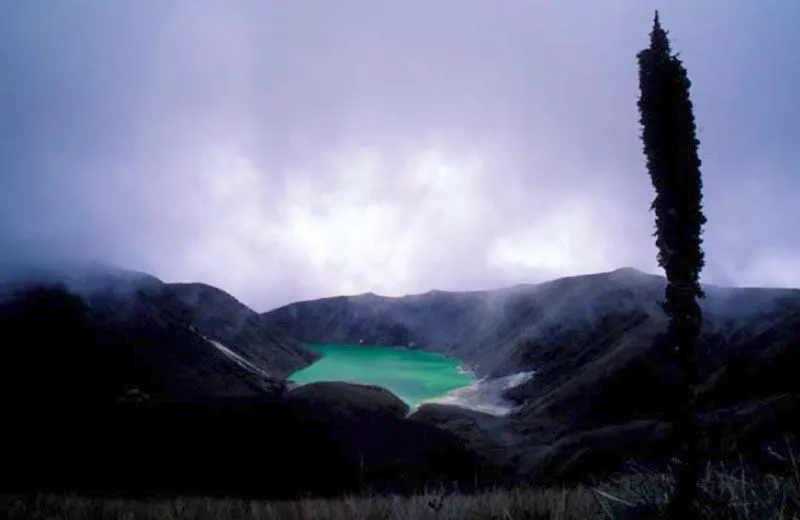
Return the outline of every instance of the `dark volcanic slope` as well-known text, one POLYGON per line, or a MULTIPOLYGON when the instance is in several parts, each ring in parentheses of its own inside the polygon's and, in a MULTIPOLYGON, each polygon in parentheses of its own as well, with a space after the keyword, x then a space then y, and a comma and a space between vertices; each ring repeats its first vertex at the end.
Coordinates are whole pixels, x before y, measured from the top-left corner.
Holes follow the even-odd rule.
POLYGON ((257 395, 273 390, 284 375, 307 364, 313 355, 299 344, 270 332, 255 313, 221 292, 209 288, 196 291, 189 286, 171 286, 147 275, 114 269, 83 268, 36 280, 4 286, 4 298, 0 304, 0 345, 3 355, 2 384, 9 397, 40 394, 49 400, 60 398, 107 401, 120 396, 129 389, 137 388, 150 395, 179 399, 257 395), (228 350, 219 349, 209 339, 224 344, 228 350), (58 396, 58 388, 67 389, 68 396, 58 396), (198 302, 190 301, 196 293, 198 302), (213 307, 221 301, 219 310, 213 307))
POLYGON ((0 487, 0 491, 132 492, 141 497, 157 493, 178 494, 239 493, 249 496, 292 498, 309 493, 346 493, 366 486, 375 491, 412 491, 456 482, 462 487, 477 481, 477 475, 495 468, 467 449, 455 435, 432 425, 406 420, 407 405, 384 389, 339 383, 318 383, 287 391, 274 377, 305 365, 313 357, 304 347, 270 328, 261 317, 223 292, 204 285, 168 285, 146 275, 115 270, 89 269, 30 279, 24 283, 0 285, 0 413, 4 420, 5 450, 0 450, 4 470, 16 478, 0 487), (268 469, 255 479, 241 470, 244 463, 268 469))
POLYGON ((573 333, 580 335, 597 328, 625 328, 660 312, 656 302, 663 283, 660 278, 628 270, 613 273, 567 278, 537 285, 523 285, 496 291, 470 292, 449 292, 433 291, 425 294, 394 298, 367 295, 331 298, 292 304, 264 314, 272 323, 300 341, 356 343, 363 339, 366 344, 406 346, 445 353, 472 365, 479 374, 502 375, 535 368, 538 364, 527 351, 518 349, 526 341, 549 342, 573 333))
MULTIPOLYGON (((457 293, 436 291, 420 295, 392 298, 366 295, 299 302, 265 314, 271 322, 301 341, 325 343, 355 343, 363 339, 366 344, 408 346, 446 353, 475 367, 480 375, 497 376, 534 369, 537 376, 506 393, 520 405, 510 418, 522 444, 524 467, 542 467, 551 461, 578 460, 591 452, 630 454, 636 439, 649 451, 655 438, 663 435, 679 374, 664 353, 663 335, 667 322, 658 302, 663 298, 665 279, 626 268, 607 273, 565 278, 537 285, 525 285, 497 291, 457 293)), ((705 287, 708 296, 703 302, 704 322, 697 354, 703 383, 699 399, 700 412, 720 431, 735 416, 748 436, 763 427, 777 432, 793 412, 800 385, 800 290, 705 287)), ((606 459, 597 463, 609 469, 614 464, 606 459)))
MULTIPOLYGON (((556 362, 580 363, 582 358, 606 349, 623 335, 646 322, 656 326, 664 316, 658 303, 663 295, 664 279, 627 268, 608 273, 564 278, 536 285, 522 285, 502 290, 475 292, 449 292, 433 291, 425 294, 394 298, 366 295, 330 298, 296 303, 268 312, 264 316, 272 323, 300 341, 356 343, 363 339, 366 344, 405 346, 446 353, 475 366, 480 374, 503 375, 523 370, 540 369, 546 364, 556 362)), ((703 302, 708 330, 732 335, 783 302, 790 307, 800 300, 800 291, 776 289, 734 289, 708 287, 708 299, 703 302)))
POLYGON ((317 354, 283 332, 272 326, 257 313, 237 300, 229 294, 212 286, 200 283, 191 284, 169 284, 168 288, 193 310, 192 324, 197 331, 209 338, 219 342, 256 366, 269 373, 272 377, 283 379, 293 372, 302 368, 319 358, 317 354))

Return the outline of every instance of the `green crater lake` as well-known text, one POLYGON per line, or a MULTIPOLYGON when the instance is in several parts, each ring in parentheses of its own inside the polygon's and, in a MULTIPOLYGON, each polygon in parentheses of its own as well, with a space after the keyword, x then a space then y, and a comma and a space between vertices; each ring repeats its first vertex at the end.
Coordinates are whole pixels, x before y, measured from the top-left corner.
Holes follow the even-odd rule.
POLYGON ((460 370, 460 363, 456 360, 434 353, 399 348, 361 345, 308 345, 323 357, 311 365, 292 374, 289 379, 297 383, 304 384, 323 381, 344 381, 376 385, 386 388, 403 400, 413 409, 424 401, 441 397, 456 389, 467 386, 475 381, 474 374, 460 370))

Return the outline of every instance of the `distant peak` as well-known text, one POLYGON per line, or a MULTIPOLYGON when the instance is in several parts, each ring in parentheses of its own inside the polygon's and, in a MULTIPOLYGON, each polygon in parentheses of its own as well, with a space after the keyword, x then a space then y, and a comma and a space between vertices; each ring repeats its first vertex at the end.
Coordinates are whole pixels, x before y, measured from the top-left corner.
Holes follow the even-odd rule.
POLYGON ((360 298, 379 299, 383 298, 382 296, 370 291, 371 292, 367 292, 356 295, 353 297, 360 298))
POLYGON ((626 276, 648 276, 648 274, 631 266, 627 266, 611 271, 611 274, 626 276))

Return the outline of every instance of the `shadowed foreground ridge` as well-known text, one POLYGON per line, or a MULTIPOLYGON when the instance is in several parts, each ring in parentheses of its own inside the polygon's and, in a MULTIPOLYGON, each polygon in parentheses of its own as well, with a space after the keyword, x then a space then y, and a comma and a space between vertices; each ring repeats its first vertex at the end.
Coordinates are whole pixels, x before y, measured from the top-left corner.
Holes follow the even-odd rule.
POLYGON ((4 470, 15 477, 3 484, 8 491, 45 490, 135 495, 186 493, 290 498, 304 493, 338 494, 364 487, 411 491, 419 487, 475 478, 481 467, 480 459, 463 448, 456 437, 433 426, 405 420, 406 409, 399 410, 389 401, 377 399, 373 389, 336 383, 315 400, 312 385, 287 393, 284 380, 263 375, 282 372, 272 365, 288 367, 310 358, 305 348, 290 339, 279 345, 265 341, 249 360, 264 371, 256 371, 215 347, 210 340, 224 341, 243 358, 249 353, 237 345, 237 338, 251 339, 248 330, 269 331, 268 338, 286 338, 247 308, 239 329, 220 317, 230 315, 230 302, 217 293, 216 297, 226 305, 197 308, 186 304, 185 286, 178 298, 169 285, 157 283, 113 295, 125 280, 117 280, 108 290, 80 296, 57 284, 18 286, 0 306, 0 341, 4 358, 0 369, 1 403, 4 422, 4 470), (334 389, 338 397, 335 403, 325 399, 334 389))
MULTIPOLYGON (((16 478, 5 485, 14 489, 123 494, 223 494, 265 498, 294 497, 308 493, 332 496, 359 490, 413 493, 427 487, 457 485, 460 490, 527 483, 578 483, 624 471, 630 459, 657 470, 666 463, 674 446, 668 417, 673 376, 658 350, 666 321, 657 304, 665 280, 629 269, 480 293, 432 293, 402 298, 354 297, 305 302, 259 316, 248 309, 232 312, 232 299, 208 286, 175 295, 171 286, 151 279, 143 288, 119 280, 108 290, 79 296, 57 284, 24 287, 0 304, 1 400, 4 422, 4 467, 16 478), (400 331, 413 348, 435 350, 458 358, 488 378, 536 369, 536 377, 505 392, 518 406, 510 416, 497 417, 448 405, 424 405, 408 417, 406 406, 387 390, 344 383, 319 383, 288 390, 284 379, 264 375, 307 357, 301 343, 344 343, 356 337, 370 343, 397 344, 386 330, 400 331), (283 343, 275 345, 266 339, 256 353, 248 349, 262 330, 283 343), (212 345, 212 339, 238 353, 234 358, 212 345)), ((707 285, 706 320, 701 338, 703 390, 698 400, 709 456, 768 470, 786 466, 785 438, 792 438, 798 405, 797 356, 800 333, 800 291, 773 289, 729 289, 707 285)))

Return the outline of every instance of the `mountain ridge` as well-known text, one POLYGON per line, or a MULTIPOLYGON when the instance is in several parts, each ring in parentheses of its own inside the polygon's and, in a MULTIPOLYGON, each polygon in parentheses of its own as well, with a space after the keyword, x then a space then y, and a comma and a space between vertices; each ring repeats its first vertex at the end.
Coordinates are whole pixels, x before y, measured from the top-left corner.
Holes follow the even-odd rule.
MULTIPOLYGON (((394 296, 378 294, 372 291, 356 294, 345 294, 325 296, 298 300, 262 311, 259 314, 268 314, 286 307, 302 303, 332 300, 370 298, 383 301, 394 301, 442 294, 461 295, 514 292, 536 288, 568 280, 582 279, 588 277, 607 276, 611 278, 616 278, 632 280, 651 281, 658 280, 666 284, 666 276, 646 272, 632 266, 624 266, 613 270, 592 272, 558 277, 538 282, 524 282, 487 289, 454 290, 440 289, 431 289, 424 292, 418 292, 394 296)), ((739 290, 762 291, 800 291, 800 288, 752 285, 734 286, 715 283, 701 282, 701 287, 712 292, 719 291, 739 290)))
MULTIPOLYGON (((19 452, 17 469, 36 481, 29 457, 39 449, 51 468, 68 467, 49 457, 71 457, 75 441, 89 449, 100 444, 106 419, 114 417, 119 457, 143 468, 153 464, 173 475, 174 482, 194 482, 195 474, 223 486, 225 478, 205 470, 197 454, 212 449, 214 459, 234 471, 238 462, 229 456, 233 444, 239 457, 253 457, 253 448, 267 436, 278 442, 258 459, 265 464, 278 457, 287 473, 302 454, 307 462, 326 459, 334 468, 313 485, 338 486, 342 467, 357 482, 366 463, 373 478, 392 489, 398 476, 414 472, 413 486, 435 475, 457 475, 469 481, 480 467, 491 483, 500 474, 513 481, 570 478, 613 471, 631 457, 664 461, 671 454, 669 414, 681 375, 668 355, 663 336, 667 320, 660 306, 665 279, 625 268, 490 291, 449 292, 437 291, 403 297, 347 296, 295 303, 264 314, 257 313, 226 292, 205 284, 168 284, 146 274, 102 270, 70 274, 69 283, 9 284, 0 306, 0 338, 5 360, 0 366, 0 402, 28 428, 15 430, 16 439, 34 452, 19 452), (369 411, 398 402, 389 392, 345 384, 287 388, 283 377, 313 361, 304 343, 360 343, 435 351, 458 359, 484 379, 534 371, 536 376, 504 391, 516 408, 507 416, 497 417, 449 405, 425 404, 408 417, 369 411), (52 429, 52 416, 63 422, 79 416, 85 425, 49 447, 38 446, 29 433, 52 429), (184 471, 167 462, 173 452, 180 452, 184 471)), ((708 298, 702 301, 705 319, 697 349, 701 382, 697 411, 714 449, 745 449, 749 457, 791 430, 800 404, 800 290, 706 286, 708 298)), ((95 452, 98 479, 114 468, 102 452, 95 452)), ((290 489, 306 485, 302 478, 291 482, 290 489)))
MULTIPOLYGON (((647 455, 651 443, 659 457, 668 452, 669 416, 682 376, 664 341, 668 320, 661 307, 666 279, 626 268, 602 273, 562 278, 543 283, 483 292, 435 292, 367 302, 355 296, 294 303, 263 314, 273 325, 299 340, 316 343, 357 343, 415 348, 438 352, 460 360, 480 377, 493 378, 534 370, 536 376, 504 392, 516 407, 503 423, 492 423, 495 438, 517 439, 504 447, 512 453, 519 469, 532 477, 564 472, 611 471, 633 453, 647 455), (601 466, 592 451, 605 453, 601 466), (587 441, 597 450, 586 450, 587 441)), ((709 435, 723 443, 754 442, 754 430, 778 440, 795 412, 800 385, 795 374, 800 364, 800 289, 723 287, 705 284, 707 298, 701 300, 704 320, 696 351, 702 384, 697 411, 708 418, 709 435), (730 429, 722 418, 738 414, 753 419, 730 429), (751 402, 772 403, 756 414, 751 402)), ((464 411, 444 407, 431 414, 423 404, 417 414, 459 434, 471 445, 492 446, 483 433, 464 427, 464 411)))
MULTIPOLYGON (((497 376, 508 375, 513 368, 523 371, 535 368, 527 365, 511 366, 500 357, 487 354, 488 350, 506 350, 510 357, 515 345, 551 334, 557 330, 596 327, 594 321, 611 314, 645 313, 651 320, 665 317, 660 304, 666 279, 630 268, 623 268, 607 272, 561 278, 538 284, 522 285, 489 291, 447 292, 441 291, 398 297, 339 296, 296 302, 262 314, 274 325, 296 339, 309 343, 357 343, 362 339, 367 343, 428 349, 458 358, 478 370, 479 375, 497 376)), ((760 313, 784 299, 793 300, 800 298, 800 290, 772 288, 734 288, 706 285, 707 298, 701 301, 708 322, 717 328, 733 327, 723 322, 735 320, 737 312, 744 318, 760 313)))
MULTIPOLYGON (((87 380, 106 380, 102 389, 98 388, 96 399, 105 392, 121 395, 128 389, 136 388, 149 395, 176 398, 231 395, 255 395, 279 390, 286 375, 308 364, 319 356, 304 346, 270 327, 257 314, 223 291, 206 285, 194 286, 167 284, 153 276, 111 267, 82 264, 78 268, 50 270, 42 276, 18 277, 3 284, 4 297, 0 304, 0 341, 3 345, 9 372, 3 384, 11 392, 15 385, 26 386, 23 367, 30 366, 38 358, 62 359, 64 369, 84 374, 87 380), (231 356, 231 351, 259 369, 254 371, 231 356), (72 358, 57 346, 65 343, 75 350, 72 358), (98 375, 101 371, 111 371, 102 377, 98 375)), ((103 399, 110 400, 116 396, 106 395, 103 399)), ((56 380, 65 379, 54 374, 56 380)))

